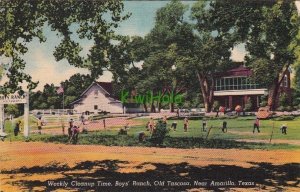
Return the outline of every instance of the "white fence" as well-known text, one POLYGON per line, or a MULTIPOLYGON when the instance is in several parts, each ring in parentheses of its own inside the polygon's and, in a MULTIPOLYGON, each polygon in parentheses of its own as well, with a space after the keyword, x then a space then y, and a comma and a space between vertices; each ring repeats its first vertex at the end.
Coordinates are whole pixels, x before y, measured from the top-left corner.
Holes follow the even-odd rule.
POLYGON ((78 111, 71 109, 37 109, 30 111, 30 114, 37 115, 60 115, 64 114, 64 115, 81 114, 78 111))

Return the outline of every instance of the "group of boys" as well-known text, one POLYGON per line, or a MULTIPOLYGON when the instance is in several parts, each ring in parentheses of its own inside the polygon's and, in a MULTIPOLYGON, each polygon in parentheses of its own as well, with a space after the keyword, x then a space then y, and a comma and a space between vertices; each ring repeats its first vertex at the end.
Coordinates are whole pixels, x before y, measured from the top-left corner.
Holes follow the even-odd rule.
MULTIPOLYGON (((147 123, 146 127, 149 131, 150 129, 150 133, 153 133, 154 130, 156 125, 152 117, 151 117, 149 122, 147 123)), ((260 119, 258 118, 256 118, 253 125, 253 135, 255 132, 256 129, 259 134, 260 132, 260 119)), ((183 126, 184 132, 187 132, 189 125, 189 121, 187 117, 185 117, 183 121, 183 126)), ((222 123, 221 129, 223 133, 226 133, 227 131, 227 121, 224 120, 222 123)), ((205 118, 203 118, 202 121, 202 131, 205 132, 206 132, 207 126, 207 122, 205 118)), ((287 134, 287 125, 285 124, 283 124, 280 129, 282 133, 283 134, 287 134)), ((172 128, 175 132, 177 127, 177 123, 175 120, 171 125, 171 130, 172 128)), ((164 115, 163 122, 167 123, 167 117, 165 116, 164 115)))

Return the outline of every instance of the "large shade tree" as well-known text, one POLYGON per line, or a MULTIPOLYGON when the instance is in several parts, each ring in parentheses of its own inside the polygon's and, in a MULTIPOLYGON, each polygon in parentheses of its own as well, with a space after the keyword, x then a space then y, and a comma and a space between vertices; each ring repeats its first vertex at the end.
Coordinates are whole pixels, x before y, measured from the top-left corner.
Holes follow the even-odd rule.
MULTIPOLYGON (((164 7, 157 10, 155 20, 155 24, 152 30, 147 34, 143 40, 145 44, 141 44, 141 52, 136 55, 140 55, 136 58, 143 62, 143 65, 140 71, 141 77, 136 86, 138 92, 146 95, 148 91, 152 91, 156 95, 160 95, 161 99, 166 94, 175 96, 183 92, 183 91, 187 86, 187 82, 191 77, 186 75, 186 71, 181 70, 183 65, 182 61, 190 54, 190 47, 194 39, 192 25, 187 22, 185 16, 188 7, 184 5, 178 0, 173 0, 164 7)), ((154 107, 154 102, 150 104, 151 110, 155 111, 156 106, 159 111, 162 106, 161 100, 159 100, 154 107)), ((174 103, 173 100, 170 104, 171 111, 174 111, 174 103)), ((144 105, 146 111, 148 106, 144 105)))
POLYGON ((91 70, 91 75, 95 78, 102 74, 106 68, 117 69, 116 63, 112 61, 115 56, 114 54, 122 47, 123 37, 115 34, 114 30, 124 19, 128 18, 128 14, 122 15, 123 7, 123 3, 117 0, 115 1, 106 0, 102 1, 86 0, 76 1, 78 0, 41 0, 37 1, 33 0, 4 0, 0 2, 0 56, 11 59, 6 72, 8 79, 0 88, 0 93, 8 93, 17 91, 22 89, 20 85, 23 81, 27 81, 29 89, 35 88, 36 83, 32 82, 30 75, 24 73, 26 64, 22 57, 28 50, 27 44, 37 37, 42 42, 47 41, 43 33, 43 27, 48 26, 62 38, 61 43, 55 48, 54 55, 57 61, 65 59, 72 65, 76 67, 83 67, 91 70), (75 38, 93 40, 93 45, 86 57, 79 56, 82 48, 79 42, 76 42, 75 38))
POLYGON ((200 88, 205 108, 207 112, 211 112, 214 101, 215 78, 221 73, 231 68, 236 67, 232 64, 231 57, 231 52, 234 46, 240 39, 237 32, 238 28, 236 26, 238 21, 234 19, 228 10, 235 10, 236 6, 229 5, 227 1, 213 1, 209 2, 203 1, 199 1, 193 5, 191 18, 195 21, 196 40, 193 44, 192 50, 192 54, 190 58, 190 63, 194 72, 200 88))
POLYGON ((299 20, 296 7, 294 2, 286 1, 279 1, 275 2, 270 2, 261 6, 257 9, 251 12, 252 15, 260 15, 254 20, 249 22, 253 24, 248 27, 248 35, 246 44, 246 48, 249 53, 246 58, 246 64, 251 67, 254 73, 253 77, 255 81, 267 87, 269 91, 268 98, 268 105, 272 110, 276 110, 276 101, 279 95, 279 89, 286 73, 294 62, 295 64, 295 54, 296 50, 299 50, 299 44, 296 39, 296 36, 299 30, 299 20))

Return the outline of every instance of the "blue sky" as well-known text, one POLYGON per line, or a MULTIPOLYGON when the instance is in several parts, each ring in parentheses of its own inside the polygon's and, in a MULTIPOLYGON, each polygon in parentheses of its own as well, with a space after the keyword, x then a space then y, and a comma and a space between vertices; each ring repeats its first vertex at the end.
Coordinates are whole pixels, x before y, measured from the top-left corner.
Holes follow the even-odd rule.
MULTIPOLYGON (((88 70, 77 68, 70 66, 66 60, 63 60, 59 62, 55 61, 53 54, 54 48, 60 41, 59 37, 46 26, 44 33, 45 32, 47 38, 46 42, 41 44, 37 39, 28 44, 29 50, 24 57, 27 64, 25 71, 31 75, 34 81, 38 81, 40 82, 36 90, 41 90, 46 83, 54 83, 57 87, 60 82, 67 79, 72 75, 76 73, 89 74, 88 70)), ((121 24, 120 28, 117 29, 117 33, 125 35, 135 35, 144 36, 154 27, 155 12, 160 8, 164 6, 169 2, 165 1, 125 1, 125 12, 131 12, 132 14, 129 19, 121 24)), ((232 58, 237 61, 242 61, 245 54, 244 46, 240 45, 233 50, 232 54, 232 58)), ((83 54, 87 53, 92 44, 91 42, 85 40, 81 42, 83 47, 83 54)), ((109 72, 105 72, 103 76, 100 77, 99 81, 111 81, 111 75, 109 72)), ((184 1, 183 4, 192 5, 193 1, 184 1)), ((298 7, 300 4, 298 1, 298 7)))

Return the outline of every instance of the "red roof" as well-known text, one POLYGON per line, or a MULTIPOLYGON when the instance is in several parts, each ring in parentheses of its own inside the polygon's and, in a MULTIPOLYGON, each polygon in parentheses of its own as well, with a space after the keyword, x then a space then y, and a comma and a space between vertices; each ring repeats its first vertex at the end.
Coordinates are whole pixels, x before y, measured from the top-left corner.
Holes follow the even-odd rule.
POLYGON ((218 76, 225 77, 229 77, 244 76, 251 76, 252 74, 252 73, 251 69, 248 68, 243 65, 239 65, 238 67, 227 71, 218 75, 218 76))

